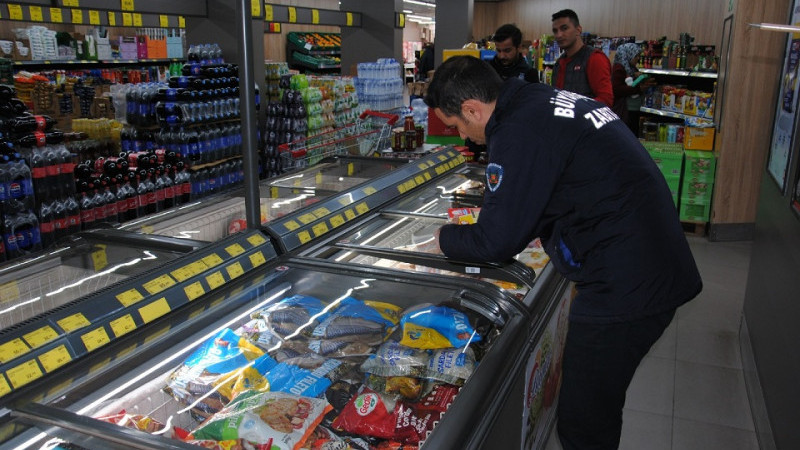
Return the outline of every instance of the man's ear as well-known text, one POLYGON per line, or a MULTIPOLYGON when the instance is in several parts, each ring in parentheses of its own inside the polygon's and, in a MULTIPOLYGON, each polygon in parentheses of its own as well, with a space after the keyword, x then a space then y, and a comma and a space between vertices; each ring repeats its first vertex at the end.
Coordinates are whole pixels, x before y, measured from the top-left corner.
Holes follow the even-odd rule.
POLYGON ((461 108, 462 116, 471 122, 478 121, 479 123, 484 111, 484 104, 478 100, 472 99, 466 99, 462 104, 461 108))

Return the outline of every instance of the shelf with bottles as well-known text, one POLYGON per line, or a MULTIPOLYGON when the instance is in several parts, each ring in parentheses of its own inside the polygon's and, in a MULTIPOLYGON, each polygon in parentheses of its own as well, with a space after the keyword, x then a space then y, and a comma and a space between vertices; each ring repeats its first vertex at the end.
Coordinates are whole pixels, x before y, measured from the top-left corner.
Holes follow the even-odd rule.
POLYGON ((169 58, 159 59, 148 58, 144 59, 120 59, 98 60, 37 60, 13 61, 12 63, 15 68, 34 69, 43 69, 52 68, 56 66, 65 65, 71 67, 79 66, 102 67, 112 67, 136 65, 168 65, 174 63, 181 63, 185 62, 185 58, 169 58))

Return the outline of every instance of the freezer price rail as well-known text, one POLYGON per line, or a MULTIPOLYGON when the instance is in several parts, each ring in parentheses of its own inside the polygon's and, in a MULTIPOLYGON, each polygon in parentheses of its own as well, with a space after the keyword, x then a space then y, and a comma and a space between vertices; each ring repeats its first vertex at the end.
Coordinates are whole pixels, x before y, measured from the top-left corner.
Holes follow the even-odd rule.
POLYGON ((270 240, 259 231, 251 230, 210 245, 149 272, 144 273, 87 297, 82 301, 69 304, 0 331, 0 406, 8 399, 8 395, 33 382, 38 381, 67 364, 84 356, 198 298, 221 287, 235 279, 277 257, 277 253, 270 240))
POLYGON ((425 185, 443 174, 451 172, 465 163, 464 157, 452 147, 446 147, 441 150, 358 186, 269 223, 265 228, 269 234, 275 237, 281 247, 281 253, 292 251, 331 232, 341 226, 358 219, 373 210, 421 186, 425 185))

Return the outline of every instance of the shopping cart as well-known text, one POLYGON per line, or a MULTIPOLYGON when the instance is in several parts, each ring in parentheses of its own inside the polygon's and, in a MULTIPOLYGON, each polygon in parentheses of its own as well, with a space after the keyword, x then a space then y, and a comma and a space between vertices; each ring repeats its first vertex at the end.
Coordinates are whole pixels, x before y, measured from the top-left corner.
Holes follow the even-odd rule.
POLYGON ((279 145, 278 149, 283 171, 289 171, 312 166, 327 156, 344 155, 369 156, 382 149, 390 147, 391 128, 399 119, 398 115, 366 110, 358 118, 355 122, 328 132, 322 133, 279 145))

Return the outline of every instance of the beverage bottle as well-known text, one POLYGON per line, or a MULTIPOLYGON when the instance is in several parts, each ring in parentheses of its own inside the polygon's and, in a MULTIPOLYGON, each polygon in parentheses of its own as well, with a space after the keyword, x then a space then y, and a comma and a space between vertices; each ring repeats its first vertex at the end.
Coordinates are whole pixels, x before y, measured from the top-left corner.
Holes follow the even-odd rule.
MULTIPOLYGON (((132 220, 138 218, 138 197, 137 190, 132 186, 131 182, 127 182, 125 186, 125 195, 127 202, 127 211, 126 220, 132 220)), ((137 180, 134 176, 133 181, 137 180)))
POLYGON ((115 193, 114 193, 116 205, 117 213, 118 220, 120 223, 128 220, 128 203, 126 195, 127 182, 116 185, 118 186, 115 193))
POLYGON ((81 214, 79 204, 75 199, 74 195, 69 195, 63 202, 66 210, 67 220, 67 229, 68 235, 73 235, 81 230, 81 214))
POLYGON ((137 87, 135 86, 130 86, 127 90, 125 95, 126 103, 126 122, 130 125, 134 126, 138 125, 138 112, 139 108, 138 104, 137 87))
POLYGON ((17 242, 15 230, 16 226, 16 214, 6 214, 2 217, 3 221, 3 238, 6 258, 9 260, 16 258, 21 254, 17 246, 17 242))
POLYGON ((51 199, 59 198, 61 194, 60 184, 61 178, 61 163, 57 154, 53 146, 49 145, 41 149, 41 154, 44 159, 46 179, 45 179, 47 191, 46 198, 51 199))
POLYGON ((43 248, 48 248, 52 246, 55 241, 55 234, 52 210, 50 204, 44 201, 39 208, 40 236, 43 248))
POLYGON ((105 217, 107 222, 114 223, 118 223, 120 222, 116 195, 112 191, 110 186, 106 186, 103 195, 103 199, 105 207, 105 217))
POLYGON ((95 189, 91 200, 94 208, 95 225, 99 224, 98 223, 106 221, 106 217, 105 198, 99 189, 95 189))
POLYGON ((180 184, 179 182, 180 190, 180 203, 183 204, 189 203, 191 199, 192 193, 192 182, 191 177, 188 171, 183 170, 179 172, 180 176, 180 184))
POLYGON ((56 124, 56 120, 49 116, 45 115, 24 114, 7 120, 5 124, 8 130, 18 134, 30 133, 36 131, 45 131, 51 129, 56 124))
POLYGON ((164 188, 164 209, 168 209, 175 206, 175 189, 173 179, 169 176, 169 172, 171 172, 171 169, 167 169, 162 175, 162 181, 164 188))
POLYGON ((69 219, 65 203, 59 199, 55 199, 51 204, 52 217, 54 230, 54 238, 56 242, 69 234, 69 219))
POLYGON ((75 179, 74 172, 76 164, 75 164, 73 155, 65 145, 58 145, 55 150, 61 165, 60 169, 61 179, 59 185, 61 193, 66 196, 74 194, 75 190, 75 179))
POLYGON ((157 170, 152 178, 153 180, 155 194, 156 204, 156 211, 163 211, 165 207, 165 199, 166 195, 164 182, 161 176, 161 170, 157 170))
POLYGON ((15 226, 14 230, 16 239, 16 245, 19 251, 24 254, 41 249, 41 242, 38 219, 32 211, 29 211, 17 214, 17 218, 15 221, 15 226))
POLYGON ((88 230, 94 228, 95 224, 95 207, 91 197, 89 197, 88 192, 85 191, 81 193, 81 198, 79 204, 81 228, 83 230, 88 230))

